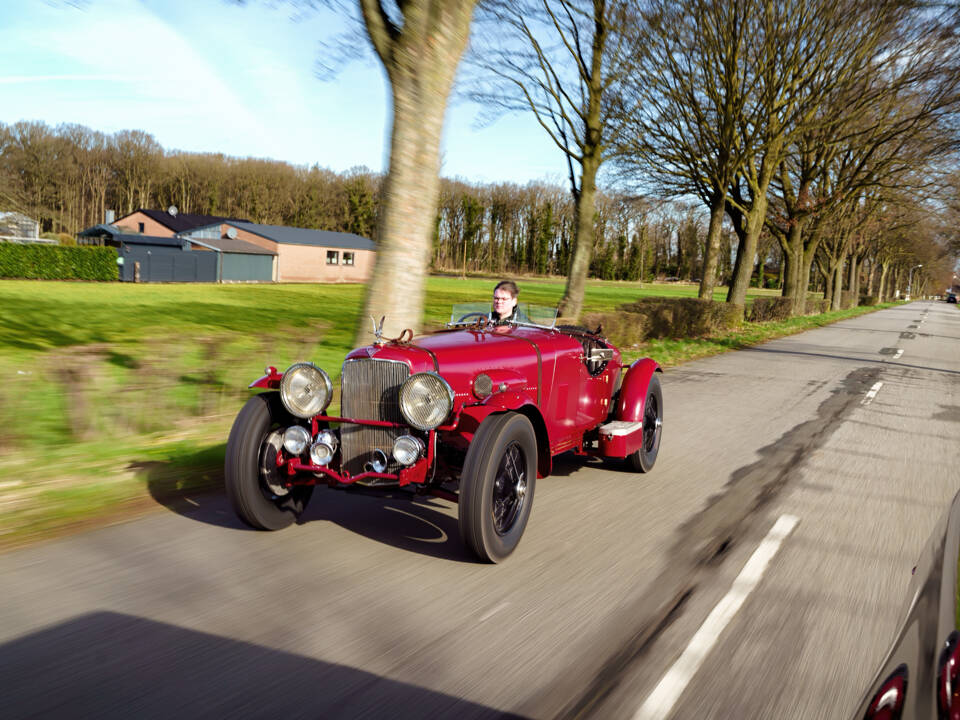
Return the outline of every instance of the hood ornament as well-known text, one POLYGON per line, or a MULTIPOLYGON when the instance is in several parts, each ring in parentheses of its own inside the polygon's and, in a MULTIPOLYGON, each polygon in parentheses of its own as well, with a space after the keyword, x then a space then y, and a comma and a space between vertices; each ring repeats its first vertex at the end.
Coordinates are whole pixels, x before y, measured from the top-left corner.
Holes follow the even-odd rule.
POLYGON ((373 324, 373 332, 375 337, 374 344, 377 345, 384 345, 383 336, 383 328, 385 317, 385 315, 380 318, 379 325, 374 316, 370 316, 373 324))

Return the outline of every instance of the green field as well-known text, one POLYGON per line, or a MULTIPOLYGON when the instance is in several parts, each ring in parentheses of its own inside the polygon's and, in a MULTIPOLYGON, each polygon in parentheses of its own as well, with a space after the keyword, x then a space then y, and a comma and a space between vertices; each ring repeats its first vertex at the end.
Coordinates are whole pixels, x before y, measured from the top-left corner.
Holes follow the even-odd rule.
MULTIPOLYGON (((364 287, 356 285, 143 285, 20 281, 0 281, 0 524, 0 546, 93 518, 121 517, 220 483, 223 448, 232 418, 250 393, 246 387, 269 363, 282 369, 295 360, 310 359, 336 376, 360 318, 364 287)), ((751 325, 717 338, 653 341, 626 354, 628 358, 648 353, 667 366, 832 321, 852 311, 774 324, 751 325)), ((429 280, 424 321, 435 325, 448 320, 450 304, 488 299, 494 282, 487 278, 434 277, 429 280)), ((589 282, 584 311, 610 310, 644 295, 696 296, 696 285, 656 285, 593 281, 589 282)), ((535 279, 521 282, 521 300, 554 306, 563 293, 563 281, 535 279)), ((717 289, 716 299, 723 300, 726 289, 717 289)))

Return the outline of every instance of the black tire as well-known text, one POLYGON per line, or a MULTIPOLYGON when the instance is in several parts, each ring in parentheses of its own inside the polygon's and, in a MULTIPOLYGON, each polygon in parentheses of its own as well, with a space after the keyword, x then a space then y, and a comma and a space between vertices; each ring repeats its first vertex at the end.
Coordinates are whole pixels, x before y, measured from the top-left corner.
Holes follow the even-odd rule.
POLYGON ((288 526, 298 519, 307 505, 314 486, 283 487, 278 481, 279 475, 270 475, 270 468, 275 468, 275 460, 280 441, 280 431, 294 422, 282 405, 277 392, 268 392, 250 398, 239 413, 232 427, 226 447, 225 462, 225 483, 226 493, 238 517, 250 527, 263 530, 278 530, 288 526))
POLYGON ((465 544, 483 561, 495 563, 503 561, 515 550, 522 536, 529 517, 534 495, 537 466, 537 444, 534 430, 529 420, 521 414, 511 412, 489 417, 481 424, 468 449, 460 482, 458 514, 461 536, 465 544))
POLYGON ((644 404, 643 429, 643 444, 641 448, 628 456, 629 465, 636 472, 645 473, 651 471, 657 459, 662 433, 663 409, 662 393, 658 376, 655 372, 649 383, 644 404))

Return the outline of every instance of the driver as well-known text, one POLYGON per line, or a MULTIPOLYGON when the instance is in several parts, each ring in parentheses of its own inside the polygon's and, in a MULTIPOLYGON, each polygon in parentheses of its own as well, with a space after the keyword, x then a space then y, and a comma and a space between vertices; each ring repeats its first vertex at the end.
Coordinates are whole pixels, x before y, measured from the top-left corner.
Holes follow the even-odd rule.
POLYGON ((519 289, 513 281, 503 280, 494 287, 492 311, 489 320, 497 325, 515 321, 526 322, 523 311, 518 310, 518 301, 519 289))

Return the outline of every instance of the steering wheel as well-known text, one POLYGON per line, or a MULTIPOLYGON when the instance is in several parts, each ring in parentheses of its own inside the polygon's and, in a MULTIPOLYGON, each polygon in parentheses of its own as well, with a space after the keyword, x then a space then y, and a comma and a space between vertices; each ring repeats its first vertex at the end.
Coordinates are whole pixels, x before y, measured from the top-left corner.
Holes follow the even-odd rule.
POLYGON ((460 317, 457 322, 460 323, 467 321, 471 319, 477 319, 481 318, 485 319, 489 318, 487 314, 482 312, 470 312, 460 317))

